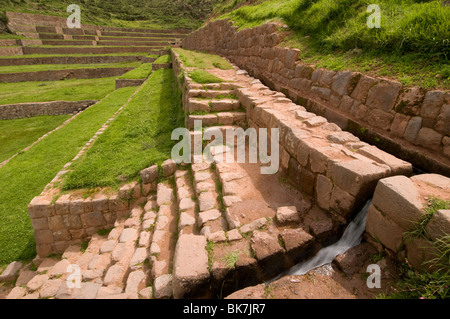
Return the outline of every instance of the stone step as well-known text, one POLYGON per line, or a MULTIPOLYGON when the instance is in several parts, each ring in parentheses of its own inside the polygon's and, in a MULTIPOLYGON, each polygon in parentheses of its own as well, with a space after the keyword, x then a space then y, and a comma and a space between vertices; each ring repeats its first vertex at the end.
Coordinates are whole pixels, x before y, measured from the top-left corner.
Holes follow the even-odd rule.
POLYGON ((200 233, 208 237, 213 233, 225 231, 228 227, 226 220, 223 215, 222 208, 222 199, 218 191, 218 180, 211 166, 208 162, 192 163, 193 178, 194 188, 198 199, 199 211, 197 221, 197 225, 200 230, 200 233))
POLYGON ((21 270, 15 287, 7 298, 14 299, 45 299, 49 298, 64 299, 105 299, 116 298, 125 299, 152 298, 152 291, 149 282, 149 271, 147 263, 151 236, 156 215, 156 202, 152 196, 147 199, 141 198, 126 218, 118 219, 107 235, 94 234, 84 250, 81 246, 85 244, 75 244, 67 248, 60 258, 54 258, 36 259, 35 262, 38 266, 36 270, 32 270, 29 265, 21 270), (72 288, 68 286, 68 281, 79 273, 79 282, 82 286, 72 288))
POLYGON ((156 201, 158 210, 155 223, 153 236, 149 251, 151 268, 151 276, 155 290, 154 294, 156 298, 168 298, 172 296, 171 281, 171 277, 173 257, 176 241, 178 231, 177 226, 177 221, 178 207, 176 199, 175 190, 172 185, 173 179, 168 180, 170 181, 160 182, 157 187, 156 201))
POLYGON ((182 234, 178 240, 175 253, 174 262, 173 283, 172 281, 173 291, 173 296, 178 299, 183 298, 188 298, 193 297, 202 292, 208 286, 210 275, 208 267, 208 254, 206 250, 207 241, 205 237, 191 234, 182 234))
POLYGON ((189 97, 194 98, 200 98, 213 99, 222 96, 226 97, 234 93, 230 90, 212 90, 194 89, 190 89, 188 95, 189 93, 189 97))
POLYGON ((202 121, 202 127, 208 127, 220 125, 232 125, 245 126, 247 117, 246 118, 246 113, 242 112, 220 112, 215 114, 199 115, 189 115, 188 120, 188 126, 189 130, 194 129, 194 121, 202 121))
POLYGON ((178 170, 175 174, 175 180, 177 196, 178 206, 178 210, 180 214, 178 226, 178 231, 179 235, 186 234, 198 234, 198 229, 196 225, 197 221, 197 215, 196 211, 198 208, 197 198, 194 190, 193 181, 193 176, 191 170, 178 170))
POLYGON ((221 112, 237 110, 241 107, 239 100, 230 99, 212 100, 199 99, 191 98, 188 102, 188 108, 189 112, 221 112))

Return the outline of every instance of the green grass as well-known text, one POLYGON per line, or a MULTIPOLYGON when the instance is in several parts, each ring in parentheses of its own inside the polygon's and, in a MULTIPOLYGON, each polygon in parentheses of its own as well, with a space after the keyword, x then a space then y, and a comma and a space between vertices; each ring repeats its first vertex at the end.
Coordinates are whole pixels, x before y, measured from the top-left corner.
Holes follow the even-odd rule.
POLYGON ((59 54, 33 54, 18 56, 0 56, 0 59, 17 59, 32 58, 53 57, 77 57, 108 56, 147 56, 148 54, 149 53, 141 52, 135 52, 133 53, 121 53, 91 54, 63 54, 65 55, 59 54))
POLYGON ((428 201, 427 205, 424 209, 424 214, 419 221, 414 223, 414 230, 408 232, 404 234, 405 239, 408 240, 412 238, 420 238, 429 239, 426 231, 426 227, 429 222, 435 213, 439 210, 446 210, 450 209, 450 200, 443 200, 435 197, 431 197, 428 201))
POLYGON ((59 70, 78 69, 101 68, 114 68, 129 67, 138 68, 143 64, 137 60, 132 62, 107 63, 97 64, 52 64, 32 65, 28 65, 24 71, 24 66, 0 66, 0 74, 5 73, 12 73, 31 72, 46 71, 59 70))
POLYGON ((25 37, 23 36, 18 35, 14 34, 6 33, 0 33, 0 40, 5 39, 25 39, 25 37))
POLYGON ((23 119, 5 120, 0 120, 0 163, 6 160, 15 154, 21 151, 42 136, 62 124, 65 120, 69 119, 72 115, 60 115, 56 116, 42 116, 23 119))
POLYGON ((313 65, 318 68, 323 68, 336 71, 347 70, 351 70, 375 77, 378 76, 390 78, 398 81, 407 86, 419 86, 427 89, 440 88, 446 90, 450 88, 450 67, 448 60, 442 59, 429 58, 420 53, 406 53, 401 55, 393 54, 381 54, 375 51, 356 49, 346 51, 340 50, 325 50, 321 47, 316 45, 311 39, 301 37, 293 36, 286 39, 283 45, 289 47, 302 49, 299 56, 302 63, 313 65))
POLYGON ((228 70, 232 69, 232 65, 226 60, 220 56, 196 51, 182 49, 180 48, 173 49, 179 54, 182 61, 185 67, 194 67, 198 69, 209 69, 218 68, 224 70, 228 70))
POLYGON ((144 63, 139 67, 135 69, 130 71, 119 77, 121 79, 144 79, 146 78, 151 74, 152 70, 152 63, 144 63))
POLYGON ((239 250, 235 250, 226 254, 223 258, 224 262, 225 260, 226 265, 229 269, 233 269, 235 267, 237 260, 238 260, 241 253, 239 250))
POLYGON ((10 83, 0 83, 0 105, 31 102, 39 102, 63 100, 65 101, 94 100, 100 100, 115 89, 115 77, 109 77, 111 78, 91 79, 86 80, 82 79, 73 79, 61 81, 30 82, 10 83))
POLYGON ((28 151, 19 155, 0 169, 0 265, 16 260, 23 260, 35 257, 35 245, 32 228, 26 207, 34 197, 40 194, 44 187, 55 177, 56 173, 80 151, 85 144, 94 134, 128 99, 136 88, 124 88, 116 91, 108 97, 85 111, 64 127, 38 143, 28 151))
POLYGON ((204 70, 195 70, 189 73, 189 77, 195 82, 201 84, 215 83, 219 83, 223 82, 223 80, 219 78, 204 70))
POLYGON ((391 292, 379 296, 379 298, 388 299, 450 299, 450 236, 448 234, 432 242, 429 242, 434 249, 434 257, 423 266, 432 265, 434 267, 421 271, 414 269, 407 260, 400 265, 400 275, 391 292))
POLYGON ((139 171, 156 163, 161 163, 170 157, 171 150, 175 142, 171 140, 171 134, 173 129, 183 126, 184 121, 180 93, 177 87, 172 69, 162 69, 154 72, 144 84, 140 92, 136 94, 125 110, 121 113, 104 134, 100 136, 92 148, 73 165, 73 170, 64 178, 63 190, 102 187, 116 187, 125 180, 129 181, 139 179, 139 171))
POLYGON ((171 55, 163 55, 159 57, 154 63, 159 64, 166 63, 170 63, 171 61, 171 55))
MULTIPOLYGON (((156 28, 161 29, 182 27, 195 28, 199 26, 204 19, 206 19, 216 3, 223 0, 186 0, 182 1, 164 0, 130 1, 132 0, 110 1, 104 1, 95 0, 91 1, 82 1, 78 3, 81 7, 81 18, 82 23, 123 27, 135 27, 156 28)), ((1 9, 8 11, 16 11, 45 14, 67 17, 66 8, 72 2, 55 0, 3 0, 1 9)))
MULTIPOLYGON (((441 0, 418 1, 414 0, 381 0, 377 2, 381 10, 381 28, 369 29, 366 24, 368 18, 371 13, 366 12, 368 5, 373 3, 367 0, 344 0, 340 1, 320 0, 270 0, 251 6, 243 6, 217 18, 230 18, 241 29, 260 25, 269 21, 279 20, 286 24, 293 35, 286 42, 292 46, 301 48, 301 59, 306 63, 313 63, 319 66, 339 70, 344 68, 356 71, 370 72, 375 75, 394 78, 407 85, 418 85, 430 88, 449 88, 450 69, 448 62, 450 55, 450 7, 442 4, 441 0)), ((226 2, 230 9, 234 9, 241 1, 226 2)), ((224 6, 217 8, 216 12, 221 14, 224 6)))

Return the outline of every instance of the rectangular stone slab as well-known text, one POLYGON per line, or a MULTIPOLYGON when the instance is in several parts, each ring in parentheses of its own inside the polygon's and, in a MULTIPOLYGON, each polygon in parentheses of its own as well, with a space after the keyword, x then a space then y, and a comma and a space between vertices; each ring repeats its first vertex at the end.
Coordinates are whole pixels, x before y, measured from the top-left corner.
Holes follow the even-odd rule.
POLYGON ((189 234, 180 236, 177 242, 174 259, 173 284, 173 296, 177 299, 193 296, 200 290, 208 284, 210 276, 208 268, 208 254, 206 250, 206 237, 189 234))

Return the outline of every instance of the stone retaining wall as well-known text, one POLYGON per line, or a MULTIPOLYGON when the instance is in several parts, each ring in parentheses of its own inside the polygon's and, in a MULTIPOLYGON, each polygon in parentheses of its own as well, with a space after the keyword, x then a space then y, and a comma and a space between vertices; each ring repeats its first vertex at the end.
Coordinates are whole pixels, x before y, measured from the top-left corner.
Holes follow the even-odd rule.
POLYGON ((37 116, 49 115, 53 115, 70 114, 81 111, 85 109, 91 105, 95 104, 97 101, 86 100, 88 101, 78 101, 74 102, 60 101, 47 102, 35 103, 26 103, 14 104, 0 105, 0 120, 13 119, 25 118, 37 116))
POLYGON ((0 47, 11 46, 15 46, 19 45, 18 40, 14 39, 0 39, 0 47))
POLYGON ((11 46, 9 47, 0 47, 0 56, 18 56, 23 55, 23 48, 18 46, 11 46))
MULTIPOLYGON (((304 108, 293 103, 289 99, 279 96, 257 80, 248 77, 249 86, 243 87, 232 85, 241 105, 246 109, 247 119, 250 126, 256 128, 267 128, 270 135, 270 128, 278 128, 280 133, 279 140, 281 170, 293 185, 303 193, 313 198, 321 208, 332 213, 342 221, 349 221, 361 207, 372 195, 378 180, 389 176, 402 174, 407 175, 412 175, 412 165, 363 142, 350 133, 342 131, 337 125, 330 123, 324 118, 308 112, 304 108)), ((183 94, 183 100, 184 110, 188 109, 189 91, 196 88, 194 83, 188 81, 188 77, 179 77, 180 73, 185 73, 179 56, 172 50, 173 68, 183 94)))
POLYGON ((105 189, 87 198, 83 198, 79 193, 63 194, 55 195, 54 193, 44 191, 41 195, 34 198, 28 206, 28 211, 33 227, 37 253, 41 257, 45 257, 51 254, 61 253, 72 244, 80 243, 84 240, 88 239, 99 230, 113 228, 115 223, 118 218, 129 216, 131 210, 139 199, 145 198, 152 192, 156 191, 158 175, 157 169, 152 177, 146 179, 146 184, 134 182, 122 186, 118 192, 105 189))
POLYGON ((56 81, 68 79, 84 79, 103 78, 116 76, 120 76, 134 69, 135 68, 129 67, 122 68, 92 68, 82 69, 60 70, 39 71, 35 72, 12 73, 0 74, 0 83, 10 83, 30 81, 56 81))
POLYGON ((6 12, 9 22, 9 26, 16 27, 16 26, 31 27, 36 26, 48 28, 45 30, 53 30, 49 33, 63 33, 53 31, 55 27, 60 29, 63 28, 66 30, 77 33, 87 30, 130 32, 142 32, 159 33, 178 34, 182 35, 190 33, 191 29, 180 28, 176 29, 158 30, 135 28, 130 28, 112 27, 83 24, 81 29, 67 29, 67 17, 62 17, 45 15, 28 13, 14 12, 6 12))
POLYGON ((172 67, 172 63, 157 63, 159 64, 154 63, 152 66, 152 70, 154 71, 160 69, 165 69, 170 68, 172 67))
POLYGON ((337 72, 313 67, 298 61, 299 50, 286 48, 279 46, 283 39, 277 31, 279 26, 274 23, 240 31, 227 20, 218 20, 210 23, 189 35, 183 42, 183 48, 210 52, 224 56, 255 77, 260 79, 271 88, 284 93, 294 101, 302 105, 312 112, 323 116, 356 135, 412 163, 424 170, 437 172, 450 176, 450 92, 437 90, 428 90, 416 87, 404 87, 401 83, 387 79, 370 77, 357 72, 343 71, 337 72))
POLYGON ((434 244, 437 240, 450 233, 450 210, 439 210, 434 213, 429 221, 424 227, 426 233, 423 237, 405 236, 407 232, 415 230, 419 222, 423 219, 428 202, 434 197, 444 200, 450 200, 450 178, 435 174, 425 174, 411 177, 397 176, 380 180, 375 191, 372 204, 369 210, 366 225, 366 232, 368 239, 376 245, 380 245, 392 252, 402 261, 406 257, 413 267, 420 269, 428 268, 432 265, 423 263, 436 258, 434 244))
MULTIPOLYGON (((155 47, 141 46, 143 47, 24 47, 19 49, 23 50, 23 54, 27 55, 28 54, 98 54, 121 53, 125 53, 148 52, 155 47)), ((7 54, 10 55, 22 55, 20 54, 7 54)), ((1 55, 6 55, 5 53, 1 55)))
POLYGON ((157 59, 144 56, 137 55, 135 56, 69 56, 51 57, 29 58, 24 57, 22 58, 8 58, 0 59, 0 66, 27 65, 57 64, 89 64, 112 63, 129 62, 136 61, 140 61, 143 63, 152 63, 157 59))
POLYGON ((121 88, 128 87, 140 86, 141 85, 145 82, 146 79, 116 79, 116 87, 115 85, 116 90, 121 88))

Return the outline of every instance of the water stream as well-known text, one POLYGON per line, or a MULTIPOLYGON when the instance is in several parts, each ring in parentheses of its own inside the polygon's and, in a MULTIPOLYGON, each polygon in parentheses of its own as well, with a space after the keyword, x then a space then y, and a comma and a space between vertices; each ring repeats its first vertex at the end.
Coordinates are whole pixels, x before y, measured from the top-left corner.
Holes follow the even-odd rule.
POLYGON ((272 282, 284 276, 291 275, 302 275, 313 269, 332 262, 335 258, 337 256, 344 253, 351 248, 360 244, 362 240, 362 236, 365 230, 366 221, 368 210, 372 201, 370 199, 357 215, 353 221, 349 224, 340 240, 333 244, 322 249, 313 257, 292 267, 284 273, 269 281, 272 282))

